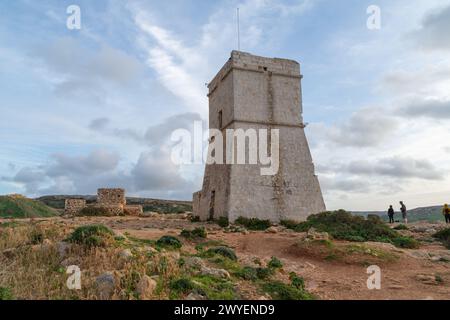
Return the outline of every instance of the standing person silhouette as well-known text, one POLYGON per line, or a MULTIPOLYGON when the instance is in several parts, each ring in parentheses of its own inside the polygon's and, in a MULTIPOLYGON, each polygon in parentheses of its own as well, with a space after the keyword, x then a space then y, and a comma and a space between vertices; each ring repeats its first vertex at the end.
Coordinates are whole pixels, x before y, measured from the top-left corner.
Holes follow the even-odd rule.
POLYGON ((399 202, 401 206, 400 210, 401 210, 403 220, 406 225, 408 223, 407 218, 407 210, 405 204, 404 205, 403 201, 401 201, 399 202))
POLYGON ((450 209, 448 205, 449 204, 445 204, 443 208, 442 212, 445 218, 446 224, 449 224, 450 222, 450 209))
POLYGON ((388 210, 389 222, 390 223, 394 223, 394 213, 395 213, 392 205, 391 204, 388 210))

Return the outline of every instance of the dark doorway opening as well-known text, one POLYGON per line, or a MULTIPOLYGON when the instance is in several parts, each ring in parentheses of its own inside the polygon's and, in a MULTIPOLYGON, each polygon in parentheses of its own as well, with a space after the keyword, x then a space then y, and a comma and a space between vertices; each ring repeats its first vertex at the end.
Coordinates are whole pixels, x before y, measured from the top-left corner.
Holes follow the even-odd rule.
POLYGON ((212 190, 211 192, 211 196, 209 210, 209 220, 213 220, 214 219, 215 203, 215 190, 212 190))

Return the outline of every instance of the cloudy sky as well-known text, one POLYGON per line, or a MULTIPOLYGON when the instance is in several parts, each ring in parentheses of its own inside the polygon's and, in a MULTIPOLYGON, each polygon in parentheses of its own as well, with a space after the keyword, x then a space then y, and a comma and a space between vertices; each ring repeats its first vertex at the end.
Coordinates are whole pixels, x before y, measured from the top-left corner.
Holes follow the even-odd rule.
POLYGON ((165 1, 69 0, 18 0, 0 2, 0 194, 21 193, 31 196, 47 194, 94 194, 98 186, 123 186, 130 195, 190 200, 192 192, 201 188, 203 166, 177 166, 170 161, 171 146, 170 133, 177 128, 190 128, 194 120, 207 120, 206 85, 228 58, 231 50, 236 49, 236 7, 241 9, 241 50, 259 55, 294 59, 302 64, 303 82, 304 118, 309 124, 306 131, 328 209, 380 210, 403 199, 409 207, 440 204, 450 200, 450 0, 345 0, 341 1, 309 0, 284 1, 262 0, 221 1, 175 0, 165 1), (66 27, 67 7, 74 4, 81 8, 81 30, 70 30, 66 27), (367 29, 367 7, 375 4, 381 9, 381 29, 367 29))

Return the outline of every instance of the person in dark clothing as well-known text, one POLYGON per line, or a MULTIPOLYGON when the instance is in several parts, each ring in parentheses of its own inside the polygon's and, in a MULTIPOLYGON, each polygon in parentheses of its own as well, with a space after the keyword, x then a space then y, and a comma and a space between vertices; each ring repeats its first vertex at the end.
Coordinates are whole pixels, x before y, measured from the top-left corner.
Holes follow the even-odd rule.
POLYGON ((449 204, 445 204, 443 208, 442 212, 445 218, 446 223, 449 224, 450 222, 450 209, 448 205, 449 204))
POLYGON ((403 218, 405 224, 407 224, 407 210, 405 204, 404 205, 403 201, 400 201, 401 208, 400 209, 402 214, 402 218, 403 218))
POLYGON ((391 204, 388 210, 389 222, 390 223, 394 223, 394 213, 395 213, 392 205, 391 204))

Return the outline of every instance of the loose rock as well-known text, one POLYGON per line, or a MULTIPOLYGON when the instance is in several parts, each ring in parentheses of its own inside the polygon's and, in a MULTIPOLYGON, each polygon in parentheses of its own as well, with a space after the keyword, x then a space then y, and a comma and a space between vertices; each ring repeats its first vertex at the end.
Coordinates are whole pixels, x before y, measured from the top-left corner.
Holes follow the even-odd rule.
POLYGON ((137 283, 136 291, 139 295, 139 297, 143 300, 149 300, 152 296, 157 286, 157 282, 153 279, 150 277, 146 275, 144 275, 140 280, 138 284, 137 283))
POLYGON ((229 272, 223 269, 219 269, 211 268, 203 266, 204 267, 201 267, 200 273, 203 275, 207 275, 222 278, 230 278, 230 276, 229 272))
POLYGON ((307 239, 312 240, 329 240, 329 234, 326 232, 319 232, 314 228, 313 227, 309 229, 307 233, 307 239))
POLYGON ((133 256, 133 255, 130 249, 126 249, 122 250, 119 254, 120 258, 125 259, 123 260, 128 260, 132 258, 133 256))
POLYGON ((69 253, 71 249, 72 245, 69 243, 62 241, 57 243, 57 248, 58 254, 61 259, 64 259, 69 253))
POLYGON ((115 285, 115 279, 113 274, 108 272, 108 273, 103 274, 96 278, 96 283, 97 295, 100 300, 110 300, 112 297, 114 293, 115 285))
POLYGON ((206 297, 196 293, 190 293, 186 298, 185 300, 206 300, 206 297))

